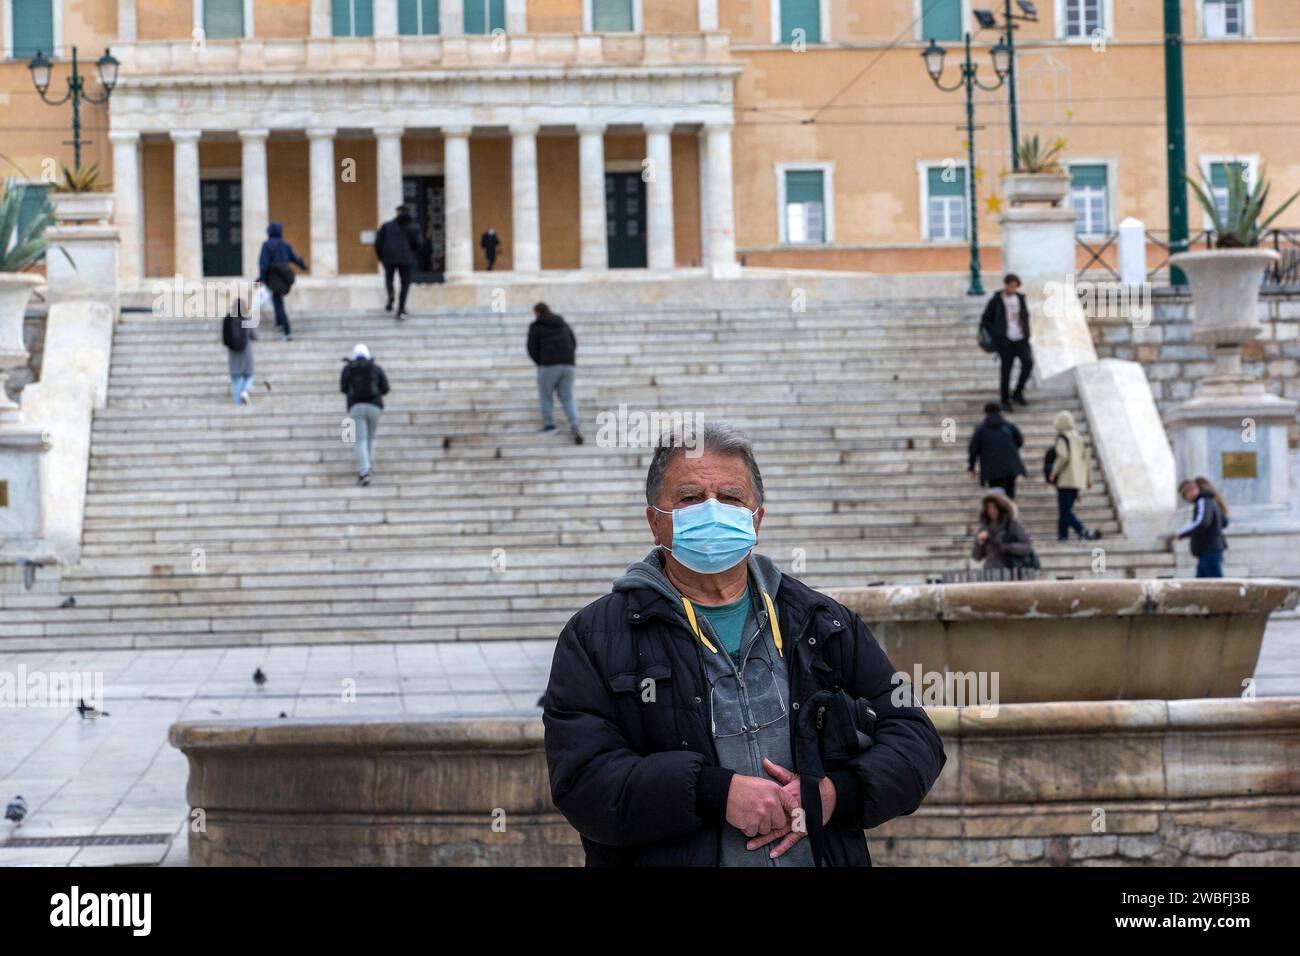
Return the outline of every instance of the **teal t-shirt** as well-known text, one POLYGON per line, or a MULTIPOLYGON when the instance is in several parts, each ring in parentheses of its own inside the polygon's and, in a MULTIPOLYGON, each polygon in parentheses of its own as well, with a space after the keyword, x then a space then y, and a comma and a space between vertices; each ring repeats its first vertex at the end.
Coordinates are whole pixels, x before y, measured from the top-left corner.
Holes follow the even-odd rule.
POLYGON ((696 611, 707 619, 733 660, 739 654, 744 637, 744 630, 750 604, 750 596, 748 588, 737 601, 724 605, 714 606, 694 605, 696 611))

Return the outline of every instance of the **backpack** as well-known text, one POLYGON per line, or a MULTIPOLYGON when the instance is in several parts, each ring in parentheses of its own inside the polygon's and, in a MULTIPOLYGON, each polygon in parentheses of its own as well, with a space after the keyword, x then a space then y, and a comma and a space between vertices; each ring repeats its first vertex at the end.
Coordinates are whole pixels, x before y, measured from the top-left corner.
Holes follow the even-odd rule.
MULTIPOLYGON (((1052 484, 1051 473, 1057 458, 1057 454, 1054 441, 1052 446, 1048 449, 1044 456, 1043 467, 1045 480, 1052 484)), ((1068 449, 1069 447, 1069 438, 1063 433, 1058 433, 1058 438, 1064 438, 1068 449)))
POLYGON ((981 323, 978 329, 977 339, 980 349, 987 353, 992 353, 997 351, 996 344, 990 328, 986 325, 981 323))
POLYGON ((362 368, 362 364, 354 361, 350 363, 348 374, 348 389, 347 396, 350 403, 373 403, 375 399, 381 398, 379 374, 379 366, 373 362, 365 363, 368 367, 364 380, 358 373, 362 368))
POLYGON ((272 292, 282 295, 287 295, 294 283, 296 277, 294 271, 288 262, 270 264, 267 270, 266 285, 272 292))
POLYGON ((225 347, 234 352, 241 352, 246 349, 249 341, 248 330, 244 326, 242 318, 234 314, 224 317, 222 329, 222 340, 225 347))

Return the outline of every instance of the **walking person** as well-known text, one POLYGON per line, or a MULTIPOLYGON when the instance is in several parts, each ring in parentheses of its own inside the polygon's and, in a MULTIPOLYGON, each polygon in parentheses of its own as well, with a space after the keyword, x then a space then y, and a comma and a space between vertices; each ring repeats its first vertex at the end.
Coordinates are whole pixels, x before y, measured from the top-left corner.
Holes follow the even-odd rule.
POLYGON ((259 279, 271 292, 276 324, 282 335, 284 341, 291 341, 293 337, 287 312, 284 303, 284 298, 291 289, 296 278, 291 265, 296 265, 304 271, 308 271, 307 265, 296 253, 291 246, 283 237, 283 225, 278 222, 271 222, 267 228, 267 237, 262 246, 259 259, 259 279))
POLYGON ((222 339, 228 355, 228 371, 230 379, 232 397, 236 405, 250 405, 254 374, 254 358, 252 342, 257 338, 256 331, 247 320, 248 311, 240 298, 235 303, 223 320, 222 339))
POLYGON ((394 272, 398 275, 400 282, 400 292, 398 297, 396 318, 401 322, 405 319, 407 298, 421 240, 419 225, 410 214, 406 206, 397 206, 395 217, 382 225, 376 233, 374 243, 375 252, 384 269, 387 300, 384 311, 392 311, 394 303, 394 272))
POLYGON ((1226 502, 1214 486, 1204 476, 1179 483, 1178 492, 1183 501, 1194 505, 1191 520, 1171 538, 1171 545, 1176 539, 1188 538, 1191 554, 1198 559, 1196 578, 1223 578, 1223 553, 1227 546, 1223 533, 1228 523, 1228 512, 1226 502))
POLYGON ((989 403, 984 406, 985 418, 972 434, 968 451, 968 473, 975 478, 977 459, 979 466, 978 475, 982 486, 1003 488, 1008 498, 1014 499, 1016 478, 1028 474, 1019 451, 1023 444, 1023 436, 1018 427, 1002 418, 1001 407, 996 403, 989 403))
POLYGON ((1021 282, 1016 274, 1007 274, 1004 278, 1004 288, 989 299, 980 322, 988 329, 1000 359, 1000 400, 1002 411, 1012 411, 1012 400, 1022 406, 1028 405, 1023 393, 1033 368, 1032 350, 1030 344, 1030 318, 1025 296, 1019 292, 1021 282), (1014 392, 1009 389, 1013 362, 1018 359, 1020 364, 1020 372, 1014 392))
POLYGON ((377 432, 384 404, 383 397, 390 391, 388 379, 382 367, 375 363, 367 346, 359 343, 355 347, 341 374, 340 389, 346 396, 348 411, 354 423, 354 446, 359 485, 370 485, 377 432))
POLYGON ((1045 457, 1045 481, 1056 486, 1058 510, 1057 541, 1068 541, 1070 530, 1074 530, 1082 540, 1096 540, 1101 538, 1101 531, 1086 529, 1073 510, 1080 492, 1088 489, 1090 482, 1090 471, 1086 446, 1077 430, 1072 414, 1067 410, 1062 410, 1055 416, 1054 427, 1057 433, 1052 447, 1045 457))
POLYGON ((1017 504, 997 488, 993 488, 982 497, 980 510, 979 525, 972 547, 972 558, 983 561, 983 569, 1002 571, 1035 570, 1040 567, 1039 559, 1034 551, 1031 538, 1019 518, 1017 504))
POLYGON ((487 271, 493 271, 498 249, 500 242, 494 228, 488 228, 481 238, 480 243, 485 255, 487 271))
POLYGON ((571 328, 562 317, 552 312, 543 301, 534 306, 535 318, 529 329, 527 348, 529 356, 537 366, 539 401, 543 422, 542 433, 557 432, 553 411, 554 397, 557 393, 569 422, 574 442, 580 445, 584 442, 580 427, 576 402, 574 397, 576 338, 571 328))

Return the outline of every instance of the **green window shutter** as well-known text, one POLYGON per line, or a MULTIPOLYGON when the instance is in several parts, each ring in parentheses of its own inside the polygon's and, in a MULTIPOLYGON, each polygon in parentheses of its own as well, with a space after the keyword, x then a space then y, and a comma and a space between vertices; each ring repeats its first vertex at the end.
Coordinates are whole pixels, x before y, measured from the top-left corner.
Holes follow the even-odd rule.
POLYGON ((464 30, 466 34, 488 34, 497 29, 505 30, 505 0, 464 0, 464 30))
POLYGON ((332 0, 331 9, 332 35, 338 37, 352 36, 351 0, 332 0))
POLYGON ((780 4, 781 43, 791 43, 794 39, 794 30, 802 29, 804 40, 809 43, 821 43, 820 0, 777 0, 780 4))
POLYGON ((634 30, 633 0, 592 0, 592 26, 594 32, 630 32, 634 30))
POLYGON ((359 37, 368 37, 373 35, 373 23, 372 0, 353 0, 354 30, 353 35, 359 37))
POLYGON ((53 0, 13 0, 10 9, 13 19, 13 58, 25 60, 33 58, 38 51, 50 58, 54 57, 53 0))
POLYGON ((420 0, 422 12, 421 32, 426 35, 436 35, 440 33, 440 0, 420 0))
POLYGON ((1107 169, 1105 165, 1097 164, 1088 164, 1084 165, 1071 165, 1069 169, 1071 180, 1071 185, 1075 187, 1098 187, 1105 188, 1107 184, 1107 169))
POLYGON ((824 191, 823 172, 819 170, 794 170, 786 172, 786 204, 794 203, 815 202, 820 203, 824 201, 824 191))
POLYGON ((926 40, 932 39, 950 41, 961 40, 963 36, 962 23, 962 0, 923 0, 923 14, 922 38, 926 40))
POLYGON ((203 27, 205 37, 209 39, 227 39, 242 38, 244 34, 243 11, 243 0, 203 0, 203 27))
POLYGON ((955 167, 950 174, 947 167, 932 167, 927 171, 928 179, 928 191, 931 196, 964 196, 966 189, 965 169, 961 167, 955 167))
POLYGON ((398 34, 403 35, 418 35, 420 31, 419 15, 420 11, 419 6, 420 0, 398 0, 398 34))

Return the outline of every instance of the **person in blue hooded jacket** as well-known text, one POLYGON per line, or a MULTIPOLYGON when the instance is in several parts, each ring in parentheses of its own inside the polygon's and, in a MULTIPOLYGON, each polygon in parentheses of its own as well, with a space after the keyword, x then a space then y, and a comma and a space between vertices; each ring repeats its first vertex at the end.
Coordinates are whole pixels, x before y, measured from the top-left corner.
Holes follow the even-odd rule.
POLYGON ((283 225, 278 222, 271 222, 267 228, 267 239, 262 246, 259 259, 259 274, 258 281, 265 285, 271 293, 277 328, 282 332, 284 341, 293 340, 289 319, 284 304, 284 297, 292 286, 293 280, 292 263, 307 272, 308 266, 283 237, 283 225))

